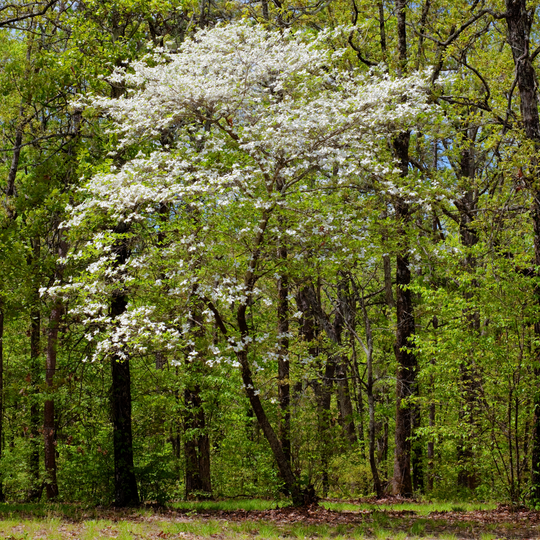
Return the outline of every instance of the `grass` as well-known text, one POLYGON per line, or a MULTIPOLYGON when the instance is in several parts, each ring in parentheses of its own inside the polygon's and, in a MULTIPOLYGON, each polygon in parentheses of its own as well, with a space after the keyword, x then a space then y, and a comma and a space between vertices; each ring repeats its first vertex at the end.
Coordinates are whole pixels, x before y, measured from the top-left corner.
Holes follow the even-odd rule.
POLYGON ((497 507, 497 503, 488 503, 470 502, 466 503, 444 502, 411 502, 391 504, 383 504, 342 502, 325 501, 320 504, 329 510, 353 512, 364 511, 411 511, 420 516, 426 516, 433 512, 465 512, 483 510, 493 510, 497 507))
MULTIPOLYGON (((302 519, 303 514, 298 514, 289 521, 287 511, 281 521, 257 520, 255 513, 242 520, 242 514, 231 515, 201 516, 200 513, 216 511, 265 510, 276 508, 277 502, 258 499, 233 499, 224 501, 190 502, 176 503, 171 507, 180 512, 147 508, 121 511, 78 505, 56 504, 0 504, 0 540, 19 540, 30 539, 57 540, 72 539, 88 540, 114 538, 119 540, 166 539, 201 540, 207 538, 218 538, 222 540, 297 540, 302 539, 323 540, 424 539, 457 540, 475 531, 481 540, 493 540, 501 537, 499 533, 512 524, 502 523, 495 524, 456 520, 457 505, 464 511, 495 509, 496 504, 472 503, 407 503, 378 505, 359 502, 326 502, 322 505, 333 510, 358 512, 358 515, 341 522, 324 521, 328 516, 321 512, 319 522, 302 519), (434 518, 427 515, 434 511, 451 512, 453 521, 441 514, 434 518), (405 509, 411 513, 394 514, 405 509)), ((537 538, 536 530, 530 535, 537 538)))
MULTIPOLYGON (((226 499, 228 500, 214 501, 184 501, 173 503, 171 507, 178 510, 187 511, 233 511, 237 510, 256 511, 261 511, 276 508, 281 504, 273 500, 259 499, 226 499)), ((283 501, 281 507, 290 503, 287 501, 283 501)))

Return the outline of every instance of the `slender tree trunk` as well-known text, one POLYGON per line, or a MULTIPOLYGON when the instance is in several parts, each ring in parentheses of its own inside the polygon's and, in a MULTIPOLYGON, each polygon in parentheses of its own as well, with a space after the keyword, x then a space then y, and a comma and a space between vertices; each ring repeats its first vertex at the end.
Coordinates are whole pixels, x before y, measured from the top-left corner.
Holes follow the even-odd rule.
MULTIPOLYGON (((39 303, 39 294, 36 287, 32 301, 33 305, 30 314, 31 321, 30 332, 30 380, 32 387, 31 394, 30 413, 30 442, 31 448, 29 460, 29 466, 31 481, 31 486, 28 498, 31 501, 36 501, 40 499, 42 493, 43 485, 40 478, 39 458, 40 450, 40 416, 39 405, 36 398, 40 374, 39 357, 41 353, 41 315, 39 303)), ((32 241, 32 252, 28 259, 29 265, 37 265, 40 257, 40 239, 35 237, 32 241)))
MULTIPOLYGON (((435 466, 434 468, 435 450, 434 434, 432 434, 427 444, 427 488, 430 493, 434 488, 435 466)), ((432 399, 429 406, 429 413, 428 420, 430 431, 435 427, 435 415, 436 411, 435 407, 435 403, 432 399)), ((436 332, 438 326, 438 320, 435 315, 433 318, 433 327, 436 332)), ((434 380, 433 375, 431 375, 430 382, 432 396, 434 391, 434 380)), ((434 359, 432 359, 430 363, 435 364, 434 359)))
POLYGON ((359 419, 357 428, 358 438, 362 454, 365 455, 366 445, 364 431, 364 401, 362 387, 364 383, 359 371, 355 339, 351 333, 350 339, 352 354, 352 369, 354 374, 352 379, 354 386, 353 386, 356 403, 357 415, 359 419))
MULTIPOLYGON (((55 423, 55 408, 53 398, 49 396, 44 405, 44 424, 43 428, 44 442, 45 486, 48 500, 55 499, 59 495, 57 479, 56 450, 55 423)), ((53 391, 57 352, 58 328, 63 310, 62 302, 56 301, 50 314, 46 358, 46 384, 49 393, 53 391)))
MULTIPOLYGON (((427 480, 428 483, 427 488, 429 492, 433 491, 434 487, 434 482, 435 470, 434 466, 435 450, 435 444, 432 436, 427 445, 427 462, 428 467, 427 480)), ((431 402, 429 406, 429 418, 428 420, 431 431, 435 426, 435 403, 431 402)))
POLYGON ((263 408, 258 394, 255 390, 254 383, 246 352, 246 350, 237 352, 237 357, 241 365, 241 372, 244 385, 247 395, 259 424, 267 440, 272 451, 277 464, 280 475, 284 482, 286 487, 291 494, 294 505, 301 506, 307 503, 295 477, 289 462, 282 449, 281 444, 273 429, 263 408))
MULTIPOLYGON (((39 460, 40 422, 40 417, 39 406, 35 399, 33 394, 30 408, 30 432, 31 448, 29 466, 31 481, 31 487, 28 499, 32 501, 40 500, 43 486, 40 478, 39 460)), ((34 395, 37 391, 37 387, 39 375, 40 340, 41 326, 41 316, 39 310, 35 308, 31 313, 30 346, 30 358, 32 390, 34 395)))
MULTIPOLYGON (((324 375, 321 376, 321 380, 313 380, 312 385, 314 390, 317 407, 317 424, 318 436, 320 447, 320 466, 322 474, 322 496, 327 498, 329 490, 329 473, 328 469, 331 450, 330 430, 331 402, 332 390, 335 368, 335 363, 330 360, 326 362, 324 375)), ((304 339, 309 344, 308 351, 312 358, 319 358, 319 350, 316 342, 318 335, 318 329, 313 311, 309 302, 306 298, 306 288, 301 288, 296 295, 296 300, 298 308, 303 314, 301 331, 304 339)), ((322 366, 320 368, 322 372, 322 366)))
MULTIPOLYGON (((354 413, 350 393, 347 360, 344 355, 339 355, 336 359, 336 376, 338 395, 339 415, 344 433, 346 439, 351 446, 356 445, 357 441, 356 429, 354 419, 354 413)), ((334 319, 333 330, 336 345, 342 346, 342 337, 345 324, 349 328, 354 328, 355 320, 355 308, 349 292, 350 286, 350 277, 343 272, 338 272, 337 299, 337 307, 334 319)))
MULTIPOLYGON (((284 482, 287 489, 291 494, 294 506, 300 506, 316 502, 316 498, 312 485, 305 489, 301 488, 293 472, 289 461, 284 454, 280 441, 270 423, 261 402, 258 391, 256 390, 248 358, 247 347, 246 345, 235 353, 240 365, 242 378, 245 390, 260 427, 263 432, 275 459, 280 475, 284 482)), ((246 317, 246 305, 242 305, 237 309, 236 318, 242 341, 246 343, 245 339, 249 334, 249 330, 246 317)), ((213 312, 221 332, 224 336, 228 337, 228 332, 216 308, 210 302, 209 306, 213 312)))
POLYGON ((373 388, 374 383, 373 370, 373 337, 371 325, 363 296, 360 299, 363 314, 366 337, 366 348, 367 377, 366 390, 368 399, 369 421, 369 459, 371 471, 373 479, 375 492, 378 499, 383 497, 383 491, 378 471, 375 454, 375 434, 376 430, 375 417, 375 404, 373 388))
POLYGON ((322 489, 323 497, 327 497, 330 485, 329 466, 333 443, 330 435, 331 427, 331 404, 333 381, 335 374, 335 363, 329 359, 326 363, 324 375, 320 383, 317 381, 314 387, 318 415, 318 429, 321 448, 322 489))
POLYGON ((278 249, 278 258, 283 264, 278 282, 278 305, 277 309, 278 327, 278 392, 281 418, 279 431, 282 448, 287 460, 291 461, 291 442, 290 435, 291 423, 290 400, 290 374, 289 351, 289 302, 288 298, 289 292, 289 283, 286 266, 287 254, 287 250, 285 246, 281 245, 278 249))
MULTIPOLYGON (((111 407, 112 411, 115 482, 115 505, 119 507, 134 506, 139 505, 139 499, 134 468, 132 428, 132 406, 130 368, 129 358, 114 354, 111 359, 112 372, 111 407)), ((110 311, 113 321, 118 319, 126 310, 128 301, 123 289, 118 289, 113 292, 110 311)), ((129 255, 126 241, 122 238, 115 247, 117 267, 125 264, 129 255)), ((126 226, 120 225, 116 231, 121 234, 127 232, 126 226)))
MULTIPOLYGON (((313 486, 302 489, 292 470, 290 463, 282 449, 279 439, 270 423, 262 405, 258 392, 255 387, 248 356, 248 346, 250 335, 246 314, 247 310, 247 303, 243 303, 236 308, 236 318, 237 326, 240 336, 240 344, 235 343, 236 351, 236 356, 240 365, 242 379, 246 393, 259 424, 271 449, 280 474, 295 506, 309 505, 317 501, 313 486)), ((251 265, 247 271, 244 280, 245 291, 251 295, 256 281, 255 272, 261 252, 261 248, 267 226, 273 209, 264 210, 259 223, 259 227, 252 252, 251 265)), ((208 307, 212 310, 221 333, 232 343, 227 329, 219 312, 211 301, 207 300, 208 307)))
MULTIPOLYGON (((511 48, 515 66, 517 84, 520 96, 520 105, 523 124, 526 137, 533 142, 537 152, 540 147, 540 122, 538 110, 538 94, 537 79, 530 52, 530 35, 534 9, 527 11, 527 0, 505 0, 506 12, 504 16, 506 20, 508 31, 508 41, 511 48)), ((540 369, 536 368, 536 374, 537 386, 534 398, 534 409, 535 413, 532 446, 532 482, 531 499, 540 501, 540 369)), ((531 216, 533 221, 535 261, 536 268, 540 267, 540 183, 537 177, 538 159, 533 157, 530 164, 533 176, 530 187, 533 199, 531 216)), ((534 332, 536 344, 540 342, 540 320, 534 324, 534 332)), ((535 290, 536 303, 540 305, 540 286, 536 285, 535 290)), ((536 365, 540 364, 540 348, 537 344, 536 357, 536 365)))
MULTIPOLYGON (((56 446, 55 417, 55 406, 54 401, 50 395, 54 387, 54 379, 56 371, 59 326, 63 311, 63 305, 61 299, 55 300, 49 319, 49 327, 47 331, 47 339, 46 362, 45 380, 49 396, 44 405, 44 423, 43 427, 44 447, 45 483, 46 493, 49 500, 55 499, 59 494, 57 479, 56 446)), ((58 254, 61 260, 67 255, 67 245, 65 241, 60 240, 58 254)), ((62 272, 61 262, 57 264, 56 277, 61 280, 63 271, 62 272)))
POLYGON ((354 413, 350 394, 348 378, 348 371, 345 358, 339 357, 336 363, 337 394, 339 407, 339 413, 342 426, 345 436, 349 444, 352 446, 356 444, 358 439, 357 438, 356 429, 354 421, 354 413))

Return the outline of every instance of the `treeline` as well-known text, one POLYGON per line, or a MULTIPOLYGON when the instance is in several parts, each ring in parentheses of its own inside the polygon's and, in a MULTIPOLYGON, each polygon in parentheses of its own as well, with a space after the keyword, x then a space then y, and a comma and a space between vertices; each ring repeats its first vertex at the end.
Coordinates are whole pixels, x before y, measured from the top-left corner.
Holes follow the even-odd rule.
POLYGON ((127 505, 185 497, 290 495, 295 504, 310 504, 319 496, 383 495, 492 498, 537 502, 540 498, 540 189, 537 158, 540 141, 536 66, 539 49, 537 8, 524 0, 471 1, 339 0, 307 2, 56 1, 0 4, 0 168, 2 172, 0 326, 0 500, 80 500, 127 505))

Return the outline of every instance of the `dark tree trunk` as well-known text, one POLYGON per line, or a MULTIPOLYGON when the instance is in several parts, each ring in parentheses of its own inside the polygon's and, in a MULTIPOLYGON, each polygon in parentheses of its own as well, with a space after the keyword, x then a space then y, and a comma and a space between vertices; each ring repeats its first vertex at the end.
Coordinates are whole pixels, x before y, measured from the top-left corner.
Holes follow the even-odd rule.
MULTIPOLYGON (((331 424, 330 420, 331 414, 331 402, 332 390, 335 368, 334 362, 330 360, 326 363, 324 375, 318 380, 312 381, 312 386, 315 394, 315 398, 317 406, 317 424, 318 436, 320 447, 320 466, 322 474, 322 496, 327 498, 329 490, 329 473, 328 469, 331 451, 331 443, 330 432, 331 424)), ((303 313, 301 331, 304 340, 309 343, 308 352, 312 358, 319 358, 319 350, 316 343, 319 333, 315 317, 313 311, 309 302, 306 298, 306 289, 303 288, 298 291, 296 298, 298 309, 303 313)), ((319 365, 322 372, 322 366, 319 365)))
MULTIPOLYGON (((295 506, 300 506, 316 502, 316 498, 312 487, 306 489, 302 489, 294 475, 290 463, 282 449, 281 444, 272 427, 265 412, 258 394, 255 388, 251 370, 248 359, 247 351, 245 348, 237 353, 237 357, 241 366, 241 372, 244 385, 248 397, 259 424, 267 440, 272 451, 277 464, 280 475, 283 480, 295 506)), ((237 319, 238 325, 242 338, 248 335, 248 329, 245 306, 241 306, 237 313, 237 319)))
POLYGON ((340 357, 336 363, 336 376, 338 395, 339 415, 341 424, 346 438, 351 446, 356 444, 358 439, 357 438, 356 429, 354 421, 354 414, 350 392, 348 378, 348 371, 345 357, 340 357))
POLYGON ((367 378, 366 389, 368 400, 369 422, 369 461, 373 479, 375 492, 378 499, 383 497, 383 491, 378 471, 375 454, 375 434, 376 430, 375 417, 375 404, 373 388, 374 384, 373 367, 373 337, 371 324, 366 307, 364 297, 361 295, 360 300, 364 321, 366 337, 366 352, 367 378))
POLYGON ((331 425, 331 411, 332 383, 335 373, 335 363, 330 360, 326 363, 324 375, 321 382, 314 381, 313 385, 317 406, 318 428, 319 438, 321 446, 322 493, 324 498, 328 496, 330 479, 329 474, 329 465, 332 449, 332 440, 330 435, 331 425))
MULTIPOLYGON (((317 501, 312 485, 305 489, 301 488, 282 449, 280 441, 270 423, 262 405, 258 392, 255 388, 246 347, 236 352, 241 369, 241 374, 245 390, 260 427, 263 432, 272 452, 278 468, 279 473, 292 498, 293 504, 297 506, 312 504, 317 501)), ((242 340, 249 335, 249 330, 246 317, 246 305, 238 307, 236 317, 242 340)), ((223 335, 228 336, 228 332, 216 308, 211 304, 210 306, 216 317, 216 321, 223 335)))
POLYGON ((352 353, 351 362, 351 368, 353 372, 352 380, 354 393, 353 394, 356 404, 356 409, 358 420, 357 430, 359 445, 362 453, 365 457, 366 448, 366 444, 364 430, 364 402, 362 385, 364 385, 363 379, 360 375, 358 364, 357 353, 354 334, 350 334, 350 341, 352 353))
MULTIPOLYGON (((132 429, 132 407, 130 369, 129 358, 123 357, 116 353, 111 357, 112 371, 111 403, 113 427, 113 438, 115 481, 115 506, 122 507, 139 505, 139 499, 134 468, 132 429)), ((126 310, 128 301, 124 289, 118 289, 113 292, 110 311, 113 321, 117 320, 126 310)), ((124 265, 129 255, 126 239, 120 239, 115 247, 117 266, 124 265)), ((127 231, 127 227, 119 226, 117 232, 124 235, 127 231)))
MULTIPOLYGON (((427 444, 427 489, 431 492, 434 488, 435 466, 435 446, 434 437, 433 434, 427 444)), ((429 406, 429 413, 428 420, 430 431, 435 427, 435 417, 436 411, 435 406, 435 402, 432 400, 429 406)), ((434 330, 438 330, 438 320, 436 316, 434 316, 432 321, 434 330)), ((430 382, 432 396, 434 391, 434 380, 433 375, 431 375, 430 382)), ((430 363, 435 364, 434 359, 432 359, 430 363)))
MULTIPOLYGON (((290 463, 282 449, 279 439, 270 423, 262 405, 258 392, 255 387, 248 357, 248 345, 250 334, 246 316, 247 308, 247 303, 243 303, 236 309, 236 322, 242 344, 240 348, 235 342, 237 350, 236 355, 240 365, 242 378, 247 396, 260 426, 271 449, 278 468, 279 473, 289 493, 295 506, 309 505, 318 501, 312 485, 302 489, 292 470, 290 463)), ((265 210, 259 223, 259 230, 256 236, 252 253, 251 264, 244 277, 245 290, 251 295, 256 281, 255 272, 261 252, 261 247, 272 210, 265 210)), ((211 302, 207 300, 208 307, 212 310, 221 333, 231 341, 227 329, 219 312, 211 302)))
MULTIPOLYGON (((432 436, 427 445, 427 464, 428 468, 427 477, 427 488, 429 492, 433 491, 434 487, 434 482, 435 470, 434 466, 435 450, 435 444, 432 436)), ((435 403, 431 402, 429 406, 429 426, 432 430, 435 426, 435 403)))
MULTIPOLYGON (((458 443, 457 454, 459 464, 458 485, 463 488, 476 489, 478 482, 477 475, 475 471, 474 454, 472 447, 475 439, 476 421, 479 397, 478 380, 479 376, 475 367, 474 352, 472 349, 461 365, 461 383, 463 399, 463 403, 460 413, 460 418, 465 427, 462 441, 458 443)), ((474 272, 476 265, 476 259, 469 251, 478 243, 479 239, 474 223, 477 207, 478 194, 469 187, 463 196, 455 203, 460 215, 459 229, 460 233, 460 240, 466 251, 464 265, 468 272, 474 272)), ((466 145, 461 152, 459 172, 461 178, 473 179, 475 174, 475 164, 473 148, 473 143, 475 136, 474 130, 469 130, 469 136, 466 140, 466 145)), ((479 315, 478 311, 467 309, 464 314, 468 324, 468 328, 471 333, 476 335, 479 331, 479 315)), ((470 300, 474 297, 473 290, 465 291, 465 299, 470 300)), ((478 286, 474 280, 470 283, 474 287, 478 286)))
MULTIPOLYGON (((49 500, 56 498, 59 493, 57 479, 56 450, 55 421, 55 410, 53 398, 49 396, 44 405, 44 424, 43 428, 44 442, 45 482, 46 493, 49 500)), ((49 393, 53 391, 54 379, 56 368, 58 328, 63 310, 62 302, 56 301, 50 314, 46 358, 46 384, 49 393)))
MULTIPOLYGON (((59 494, 57 479, 56 446, 55 419, 55 406, 54 401, 50 395, 44 405, 44 423, 43 427, 44 447, 45 483, 46 493, 49 500, 57 498, 59 494)), ((49 327, 47 333, 46 367, 45 380, 49 394, 53 391, 54 385, 54 379, 56 371, 59 326, 63 311, 63 305, 60 299, 54 301, 54 304, 49 317, 49 327)), ((61 259, 65 257, 67 253, 67 245, 65 241, 61 240, 59 246, 58 254, 61 259)), ((56 271, 56 278, 61 279, 63 271, 59 264, 56 271)))
MULTIPOLYGON (((538 109, 537 79, 530 52, 530 35, 534 9, 527 10, 526 0, 505 0, 506 11, 505 16, 508 29, 508 41, 511 48, 515 66, 517 84, 520 96, 520 105, 523 124, 526 137, 533 142, 536 150, 540 149, 540 123, 538 109)), ((540 390, 538 381, 540 381, 540 369, 536 368, 537 389, 534 397, 535 405, 535 414, 532 447, 532 483, 531 498, 536 501, 540 500, 540 390)), ((534 235, 535 265, 540 267, 540 190, 539 181, 535 170, 538 166, 538 161, 535 156, 531 161, 531 167, 533 174, 531 189, 533 200, 531 216, 533 220, 534 235)), ((534 324, 535 343, 540 342, 540 320, 534 324)), ((540 285, 535 288, 536 303, 540 305, 540 285)), ((536 348, 536 364, 540 364, 540 347, 536 348)))
MULTIPOLYGON (((423 440, 412 440, 412 447, 411 463, 412 467, 412 478, 413 488, 416 493, 424 493, 424 463, 423 440)), ((420 408, 415 405, 412 409, 413 420, 412 418, 412 432, 416 433, 421 426, 420 408)))
POLYGON ((258 394, 255 390, 254 383, 246 352, 242 351, 236 354, 241 366, 241 372, 243 381, 249 400, 259 424, 267 440, 272 451, 277 464, 280 475, 284 482, 287 489, 291 494, 294 505, 301 506, 306 503, 304 495, 295 477, 289 462, 282 449, 281 444, 273 429, 263 408, 258 394))
MULTIPOLYGON (((409 263, 409 249, 406 229, 410 219, 410 205, 399 196, 394 203, 396 219, 398 223, 400 239, 399 252, 396 258, 396 283, 397 287, 396 308, 396 331, 395 354, 398 366, 396 388, 396 417, 394 471, 392 487, 393 494, 408 497, 412 495, 413 491, 411 472, 411 439, 413 435, 413 416, 419 413, 410 402, 410 398, 416 393, 416 381, 417 361, 412 340, 415 332, 415 324, 411 291, 408 288, 411 282, 411 275, 409 263)), ((405 12, 406 0, 396 0, 399 72, 403 76, 407 70, 407 49, 406 16, 405 12)), ((393 143, 394 152, 399 164, 402 179, 408 176, 410 132, 402 132, 395 137, 393 143)), ((417 456, 414 461, 419 463, 422 458, 417 456)))
MULTIPOLYGON (((396 258, 396 277, 397 291, 396 306, 397 324, 395 348, 395 354, 398 366, 396 388, 396 418, 394 474, 392 490, 394 494, 409 497, 413 492, 411 473, 411 438, 413 434, 413 428, 414 406, 408 401, 416 392, 416 381, 417 361, 412 340, 415 330, 412 296, 409 288, 411 277, 405 227, 410 220, 409 205, 399 198, 395 204, 396 218, 402 230, 400 233, 402 240, 399 253, 396 258)), ((401 133, 394 141, 394 148, 401 164, 403 177, 407 174, 408 163, 409 133, 401 133)))
POLYGON ((195 285, 192 292, 189 320, 191 341, 195 344, 187 348, 188 354, 186 364, 189 374, 188 386, 184 393, 185 412, 184 421, 184 430, 186 470, 185 475, 185 490, 186 498, 194 497, 208 499, 212 497, 210 462, 210 444, 208 434, 206 430, 206 420, 200 386, 198 382, 203 366, 196 356, 194 361, 189 360, 189 352, 195 352, 201 354, 202 344, 204 337, 204 325, 201 300, 197 296, 198 285, 195 285))
POLYGON ((408 497, 412 496, 411 465, 411 443, 413 416, 413 407, 408 401, 415 394, 416 364, 416 356, 411 350, 412 344, 409 339, 414 335, 414 318, 412 312, 412 301, 410 291, 405 288, 410 282, 410 274, 408 256, 398 255, 396 279, 398 285, 397 296, 397 327, 395 349, 395 354, 398 365, 396 391, 395 459, 394 464, 393 494, 408 497))
POLYGON ((206 424, 200 386, 195 384, 192 389, 186 389, 184 393, 184 399, 186 410, 184 422, 185 430, 185 457, 186 461, 185 486, 186 498, 210 498, 212 494, 210 467, 210 447, 209 438, 206 432, 206 424))
MULTIPOLYGON (((30 434, 31 448, 29 466, 31 481, 31 486, 28 498, 29 501, 38 501, 41 497, 43 485, 40 479, 39 461, 40 421, 40 415, 39 406, 34 395, 32 395, 32 401, 30 407, 30 434)), ((30 346, 30 361, 31 371, 32 393, 36 394, 39 375, 40 336, 41 330, 41 317, 38 309, 34 309, 31 313, 30 346)))
POLYGON ((281 270, 281 275, 278 280, 278 305, 277 309, 278 327, 278 387, 280 411, 281 416, 280 421, 280 427, 279 431, 282 448, 287 460, 291 461, 291 446, 290 431, 291 427, 290 394, 289 339, 288 335, 289 331, 289 303, 288 299, 289 289, 289 282, 287 274, 286 262, 287 256, 287 250, 282 244, 278 250, 278 258, 284 265, 281 270))

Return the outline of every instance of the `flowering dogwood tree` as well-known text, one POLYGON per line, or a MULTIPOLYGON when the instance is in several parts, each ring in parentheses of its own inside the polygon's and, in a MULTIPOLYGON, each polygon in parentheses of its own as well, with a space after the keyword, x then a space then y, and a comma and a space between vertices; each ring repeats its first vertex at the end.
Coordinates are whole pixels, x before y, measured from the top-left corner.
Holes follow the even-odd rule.
POLYGON ((429 110, 426 77, 415 75, 397 80, 344 68, 343 51, 331 51, 323 45, 323 38, 310 40, 306 35, 272 31, 240 23, 200 31, 175 53, 158 49, 145 59, 114 71, 111 81, 128 89, 119 99, 89 97, 79 103, 107 112, 124 164, 91 177, 84 189, 84 201, 72 208, 71 234, 86 237, 85 246, 70 255, 85 262, 85 276, 67 287, 49 289, 50 294, 74 293, 81 299, 77 308, 89 325, 87 338, 95 342, 94 356, 144 354, 156 347, 188 351, 193 358, 200 354, 193 337, 193 327, 206 318, 217 326, 224 339, 207 347, 213 355, 207 362, 230 361, 239 367, 247 396, 276 459, 281 477, 297 505, 309 501, 309 493, 301 489, 263 406, 253 374, 262 358, 271 358, 280 336, 260 332, 248 323, 248 314, 255 301, 272 304, 272 297, 261 283, 265 276, 279 276, 285 265, 298 265, 323 235, 326 246, 320 257, 336 258, 336 253, 350 253, 350 241, 340 236, 336 222, 358 228, 347 212, 337 212, 331 194, 359 186, 367 181, 393 182, 400 175, 389 155, 387 141, 392 134, 415 126, 429 110), (116 318, 106 311, 109 296, 117 289, 129 290, 127 310, 116 318), (119 263, 115 247, 120 239, 133 245, 130 255, 119 263), (177 303, 186 309, 176 320, 170 320, 170 307, 177 303), (276 257, 276 249, 285 243, 294 247, 285 258, 276 257))

